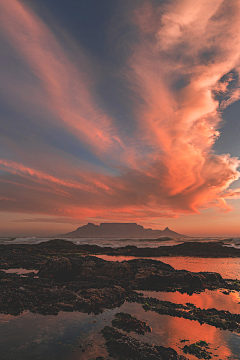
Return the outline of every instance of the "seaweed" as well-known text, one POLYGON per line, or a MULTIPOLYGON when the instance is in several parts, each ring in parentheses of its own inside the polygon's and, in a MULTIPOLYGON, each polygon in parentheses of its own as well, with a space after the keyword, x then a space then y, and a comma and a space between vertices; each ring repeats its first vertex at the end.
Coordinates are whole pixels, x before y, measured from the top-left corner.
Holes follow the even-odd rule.
POLYGON ((195 355, 198 359, 212 359, 211 352, 208 351, 209 347, 207 342, 203 340, 200 340, 195 343, 193 343, 189 345, 185 345, 182 349, 185 354, 195 355))

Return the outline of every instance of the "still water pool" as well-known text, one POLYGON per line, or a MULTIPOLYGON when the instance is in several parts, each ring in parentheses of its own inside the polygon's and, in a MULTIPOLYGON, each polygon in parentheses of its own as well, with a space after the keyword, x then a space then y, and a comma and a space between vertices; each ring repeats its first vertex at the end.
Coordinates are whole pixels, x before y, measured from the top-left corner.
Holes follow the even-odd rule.
MULTIPOLYGON (((130 313, 147 322, 152 329, 152 333, 141 335, 130 333, 130 335, 142 341, 157 345, 170 346, 182 354, 181 348, 185 345, 180 340, 187 340, 191 343, 201 340, 207 341, 210 345, 210 351, 219 359, 240 359, 240 335, 226 331, 220 330, 206 324, 201 325, 196 321, 162 315, 151 312, 145 312, 140 304, 125 302, 121 307, 113 310, 107 310, 103 313, 99 315, 89 315, 81 313, 69 313, 61 312, 56 316, 45 316, 26 312, 19 316, 15 317, 4 315, 0 315, 0 338, 1 360, 62 360, 93 359, 97 356, 108 356, 104 346, 104 340, 98 332, 106 325, 110 325, 115 313, 121 311, 130 313)), ((188 355, 188 359, 196 359, 194 356, 188 355)))
MULTIPOLYGON (((142 341, 157 345, 169 346, 175 349, 179 354, 183 354, 182 349, 184 345, 180 340, 190 340, 186 343, 193 343, 199 340, 204 340, 208 342, 214 359, 231 360, 240 360, 240 335, 236 333, 217 329, 212 326, 205 324, 201 325, 196 321, 162 315, 149 311, 145 312, 140 304, 125 302, 121 307, 105 311, 98 315, 75 312, 60 312, 57 316, 49 315, 45 316, 26 312, 18 316, 0 314, 0 360, 75 360, 79 359, 88 360, 93 359, 98 356, 109 357, 104 346, 105 341, 99 332, 106 325, 110 326, 115 313, 122 311, 130 313, 142 320, 147 321, 152 330, 150 334, 140 335, 131 332, 130 335, 142 341)), ((208 290, 202 293, 190 295, 185 294, 145 291, 143 295, 155 297, 161 300, 166 300, 178 303, 190 302, 201 308, 209 308, 214 307, 220 310, 228 310, 235 313, 240 313, 240 293, 232 292, 228 295, 223 294, 221 290, 213 291, 208 290)), ((160 258, 159 260, 166 262, 178 269, 185 269, 193 271, 219 271, 223 277, 240 279, 239 271, 240 267, 239 259, 217 259, 179 258, 160 258)), ((109 257, 100 256, 108 260, 127 260, 129 258, 109 257)), ((192 355, 186 355, 190 359, 197 359, 192 355)))
MULTIPOLYGON (((219 273, 225 278, 237 279, 240 280, 240 258, 209 258, 187 257, 149 257, 149 259, 155 260, 159 260, 172 266, 176 269, 181 270, 183 269, 194 272, 200 272, 204 271, 211 272, 215 272, 219 273)), ((117 256, 101 255, 97 255, 97 257, 110 261, 122 261, 135 259, 137 257, 129 256, 117 256)))

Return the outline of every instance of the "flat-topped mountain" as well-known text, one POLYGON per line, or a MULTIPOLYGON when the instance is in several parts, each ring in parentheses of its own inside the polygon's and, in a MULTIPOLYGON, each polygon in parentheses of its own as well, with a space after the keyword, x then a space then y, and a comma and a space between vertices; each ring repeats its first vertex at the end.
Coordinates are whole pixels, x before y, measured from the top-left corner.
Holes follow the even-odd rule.
POLYGON ((120 238, 145 238, 143 239, 152 238, 158 238, 163 236, 170 237, 180 237, 185 236, 175 232, 171 230, 167 227, 163 230, 154 230, 150 228, 146 229, 142 226, 135 223, 101 223, 100 225, 96 225, 92 223, 88 223, 88 224, 78 228, 74 231, 59 236, 64 237, 68 237, 101 238, 105 237, 120 238))

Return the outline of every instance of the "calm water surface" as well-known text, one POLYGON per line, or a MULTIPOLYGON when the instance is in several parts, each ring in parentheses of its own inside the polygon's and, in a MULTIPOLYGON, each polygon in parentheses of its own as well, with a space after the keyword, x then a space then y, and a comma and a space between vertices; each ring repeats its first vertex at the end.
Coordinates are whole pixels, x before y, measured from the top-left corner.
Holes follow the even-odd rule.
MULTIPOLYGON (((210 343, 210 348, 215 358, 225 360, 229 359, 240 360, 240 338, 239 334, 221 330, 206 324, 201 325, 196 321, 156 314, 150 311, 145 312, 139 304, 125 302, 121 307, 105 311, 99 315, 72 312, 74 313, 61 312, 56 316, 45 316, 26 312, 18 316, 0 314, 0 360, 76 360, 80 359, 89 360, 101 355, 108 358, 104 345, 105 341, 98 332, 106 325, 110 325, 115 313, 121 311, 130 313, 143 320, 147 321, 152 329, 152 333, 143 335, 129 334, 143 341, 157 345, 169 346, 177 350, 179 354, 183 354, 181 348, 185 345, 179 341, 185 339, 192 343, 200 340, 204 340, 210 343)), ((190 302, 201 308, 209 308, 214 307, 220 310, 228 310, 238 314, 240 310, 240 293, 232 292, 228 295, 224 295, 221 290, 213 291, 208 290, 203 293, 190 295, 182 294, 178 292, 172 293, 145 291, 144 295, 155 297, 159 299, 180 303, 190 302)), ((187 257, 162 257, 158 259, 171 265, 177 269, 184 269, 194 271, 215 271, 220 273, 223 277, 240 279, 240 259, 206 259, 187 257)), ((121 261, 130 259, 134 257, 98 256, 107 260, 121 261)), ((190 360, 196 359, 193 355, 187 355, 190 360)))
MULTIPOLYGON (((181 354, 183 354, 181 348, 185 345, 179 342, 183 339, 187 340, 191 343, 200 340, 205 340, 210 343, 211 352, 219 359, 240 359, 240 339, 238 334, 220 330, 208 325, 201 325, 197 322, 184 319, 171 317, 166 315, 160 315, 153 312, 145 312, 139 304, 125 302, 121 307, 113 310, 106 310, 103 314, 97 315, 90 315, 79 313, 66 313, 62 312, 57 316, 45 316, 33 314, 28 312, 16 317, 0 315, 0 351, 2 360, 63 360, 92 359, 97 356, 107 356, 107 352, 104 348, 104 340, 98 332, 106 325, 110 325, 115 313, 121 311, 128 312, 136 316, 140 319, 147 321, 152 329, 152 333, 143 336, 130 333, 130 335, 140 340, 151 344, 169 346, 175 349, 181 354), (86 351, 82 352, 81 345, 86 346, 86 351)), ((197 359, 189 355, 188 359, 197 359)))
MULTIPOLYGON (((170 265, 179 270, 183 269, 194 272, 208 271, 209 272, 217 272, 221 274, 225 278, 237 279, 240 280, 240 258, 208 258, 186 257, 152 257, 151 259, 155 260, 159 260, 170 265)), ((122 261, 136 259, 132 256, 115 256, 101 255, 97 255, 97 257, 110 261, 122 261)))
POLYGON ((227 310, 233 313, 240 313, 240 293, 236 291, 229 292, 229 295, 224 294, 221 290, 217 290, 213 291, 207 290, 199 294, 194 293, 193 295, 183 294, 177 291, 175 292, 167 292, 145 291, 137 291, 142 293, 146 296, 156 298, 160 300, 169 301, 180 304, 191 303, 198 307, 205 309, 211 308, 215 308, 218 310, 227 310))

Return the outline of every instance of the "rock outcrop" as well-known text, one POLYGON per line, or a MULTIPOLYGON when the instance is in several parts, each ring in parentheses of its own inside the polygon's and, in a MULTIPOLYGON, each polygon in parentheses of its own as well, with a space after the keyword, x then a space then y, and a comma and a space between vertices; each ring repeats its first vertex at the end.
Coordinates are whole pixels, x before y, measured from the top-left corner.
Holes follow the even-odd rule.
POLYGON ((0 283, 1 287, 0 300, 0 312, 14 314, 19 314, 25 310, 46 314, 57 314, 60 310, 69 311, 77 310, 91 312, 99 312, 106 308, 114 307, 121 303, 135 290, 153 290, 178 291, 191 293, 226 285, 225 280, 217 273, 194 273, 182 270, 176 270, 171 266, 160 261, 144 259, 137 259, 120 263, 106 261, 93 256, 64 257, 53 257, 36 264, 39 268, 38 275, 31 271, 23 276, 0 271, 0 283))
POLYGON ((130 336, 123 334, 111 327, 106 326, 101 331, 103 335, 106 340, 106 345, 109 351, 109 355, 115 358, 120 359, 127 359, 150 360, 187 360, 186 356, 178 355, 174 349, 161 346, 154 346, 137 340, 130 336))

